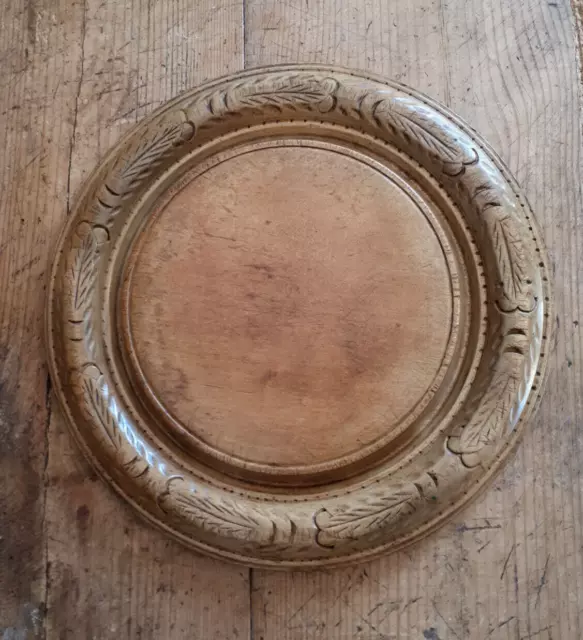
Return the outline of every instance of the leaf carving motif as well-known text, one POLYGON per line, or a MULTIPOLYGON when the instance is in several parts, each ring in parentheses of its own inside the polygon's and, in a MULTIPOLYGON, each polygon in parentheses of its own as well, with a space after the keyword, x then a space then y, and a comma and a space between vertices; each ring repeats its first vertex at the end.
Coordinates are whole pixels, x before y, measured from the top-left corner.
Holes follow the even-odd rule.
POLYGON ((193 492, 175 492, 174 500, 183 512, 196 524, 202 524, 203 528, 218 535, 228 537, 235 537, 240 540, 248 540, 257 537, 261 530, 261 522, 253 516, 250 512, 240 508, 236 502, 217 498, 199 495, 193 492))
POLYGON ((82 388, 87 409, 97 417, 102 427, 105 434, 117 450, 122 446, 122 436, 119 431, 118 416, 111 410, 111 406, 108 400, 108 395, 103 388, 104 380, 103 376, 99 370, 94 364, 86 366, 82 371, 77 372, 78 382, 82 388))
POLYGON ((104 180, 103 184, 94 197, 93 206, 95 212, 104 214, 104 224, 110 225, 116 217, 125 198, 132 193, 165 161, 175 152, 176 147, 191 139, 194 134, 194 125, 188 121, 174 123, 150 132, 145 133, 135 149, 130 148, 112 168, 104 180))
POLYGON ((83 312, 90 303, 92 293, 95 286, 97 271, 96 267, 97 249, 97 244, 92 233, 89 232, 84 235, 81 245, 75 252, 72 268, 74 282, 73 297, 73 311, 76 313, 83 312))
POLYGON ((337 101, 336 94, 338 82, 331 78, 320 78, 314 75, 296 74, 281 74, 267 81, 261 78, 233 83, 225 88, 197 100, 193 106, 198 106, 210 113, 212 117, 203 123, 203 127, 208 127, 223 119, 226 115, 239 116, 241 110, 248 109, 255 111, 273 110, 280 114, 283 110, 298 111, 318 111, 324 114, 334 109, 337 101))
POLYGON ((416 503, 420 496, 416 486, 412 484, 404 486, 389 493, 371 495, 366 501, 343 508, 333 513, 323 509, 316 515, 315 522, 318 529, 317 539, 320 546, 332 546, 337 541, 345 539, 356 539, 386 527, 400 518, 413 512, 416 508, 416 503))
POLYGON ((460 436, 449 437, 448 448, 456 454, 470 454, 479 452, 482 448, 496 443, 502 435, 509 408, 514 402, 518 385, 517 380, 513 375, 498 374, 470 421, 462 430, 460 436))
POLYGON ((491 232, 495 249, 503 293, 503 298, 498 302, 504 311, 514 311, 519 307, 524 311, 532 311, 533 301, 529 295, 527 283, 528 266, 522 241, 515 229, 509 216, 491 216, 487 222, 491 232))
MULTIPOLYGON (((506 429, 512 428, 520 417, 524 404, 524 399, 528 393, 537 367, 539 350, 541 345, 543 311, 537 306, 532 315, 532 334, 527 338, 526 330, 516 324, 507 332, 500 346, 501 358, 500 363, 501 369, 494 374, 495 376, 478 407, 467 424, 463 426, 459 432, 449 437, 447 445, 449 450, 461 456, 463 463, 468 467, 474 467, 482 462, 483 450, 488 447, 496 446, 503 439, 506 429)), ((527 316, 522 315, 523 323, 527 316)))
POLYGON ((433 159, 440 162, 444 173, 451 176, 456 176, 463 173, 464 167, 477 162, 477 155, 475 150, 467 148, 436 123, 430 111, 422 107, 417 106, 413 109, 409 104, 408 99, 397 96, 377 97, 366 94, 358 100, 358 107, 350 110, 354 115, 365 120, 372 126, 380 129, 408 145, 412 144, 433 159))
POLYGON ((83 222, 78 226, 72 241, 73 245, 71 249, 71 275, 73 282, 71 305, 73 315, 72 320, 79 321, 83 319, 83 315, 87 308, 91 306, 93 293, 95 289, 98 267, 97 262, 99 255, 99 247, 103 240, 102 232, 99 228, 96 230, 92 229, 88 223, 83 222))
POLYGON ((76 233, 73 237, 73 246, 71 250, 71 257, 70 276, 73 283, 70 300, 70 314, 68 319, 73 328, 80 327, 81 331, 81 338, 75 333, 69 337, 75 341, 83 340, 91 357, 95 356, 95 338, 93 334, 94 328, 92 309, 93 296, 97 280, 99 252, 100 247, 108 238, 108 233, 98 226, 92 228, 88 223, 82 222, 78 227, 76 233))
POLYGON ((444 158, 451 163, 470 163, 474 161, 474 155, 468 155, 465 149, 449 136, 441 128, 437 127, 430 117, 424 114, 421 110, 413 111, 409 109, 404 109, 399 98, 395 98, 377 103, 373 110, 373 116, 381 126, 391 126, 408 141, 414 141, 425 148, 428 152, 436 157, 444 158))

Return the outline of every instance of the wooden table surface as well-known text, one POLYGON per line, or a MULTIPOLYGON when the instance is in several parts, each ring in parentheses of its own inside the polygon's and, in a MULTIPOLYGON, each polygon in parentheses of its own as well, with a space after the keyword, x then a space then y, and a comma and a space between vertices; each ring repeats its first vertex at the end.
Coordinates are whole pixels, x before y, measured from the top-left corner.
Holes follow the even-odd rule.
POLYGON ((0 636, 2 640, 112 638, 280 640, 321 639, 577 639, 583 637, 583 548, 582 325, 583 243, 580 90, 575 6, 564 0, 84 0, 16 0, 2 4, 0 27, 0 177, 0 636), (550 376, 542 404, 517 453, 492 487, 444 529, 404 552, 352 569, 310 573, 286 573, 252 570, 200 557, 143 524, 89 468, 71 439, 51 394, 43 350, 45 280, 52 247, 83 179, 122 133, 166 100, 208 78, 258 65, 300 61, 340 64, 375 71, 411 85, 453 108, 490 141, 523 185, 542 226, 549 251, 556 293, 555 327, 550 376))

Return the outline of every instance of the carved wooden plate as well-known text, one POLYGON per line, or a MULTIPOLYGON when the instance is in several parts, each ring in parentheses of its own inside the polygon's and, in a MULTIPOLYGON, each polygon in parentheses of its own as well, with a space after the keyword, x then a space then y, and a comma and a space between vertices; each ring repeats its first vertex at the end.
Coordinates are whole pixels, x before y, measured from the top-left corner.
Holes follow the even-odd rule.
POLYGON ((435 102, 399 84, 347 70, 309 66, 289 66, 249 71, 208 83, 173 100, 138 126, 107 156, 84 187, 59 244, 49 287, 48 350, 55 390, 75 437, 102 475, 146 517, 195 549, 252 565, 300 567, 344 564, 398 549, 438 527, 482 488, 511 451, 537 398, 544 374, 550 296, 545 255, 529 205, 499 158, 465 123, 435 102))

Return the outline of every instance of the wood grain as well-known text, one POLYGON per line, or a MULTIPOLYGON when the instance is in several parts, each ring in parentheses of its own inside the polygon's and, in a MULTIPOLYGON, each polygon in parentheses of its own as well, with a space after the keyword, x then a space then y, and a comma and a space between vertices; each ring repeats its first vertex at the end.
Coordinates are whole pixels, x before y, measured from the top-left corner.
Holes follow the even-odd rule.
POLYGON ((88 1, 81 3, 23 0, 3 4, 0 34, 0 56, 3 62, 0 98, 0 137, 5 151, 0 158, 0 343, 1 353, 0 428, 0 630, 3 638, 253 638, 257 640, 423 638, 576 639, 582 636, 582 445, 578 426, 582 418, 581 286, 580 91, 572 10, 568 2, 427 0, 396 2, 341 0, 248 0, 241 2, 88 1), (311 574, 246 573, 183 551, 135 519, 83 463, 57 411, 50 417, 42 341, 44 275, 51 248, 80 182, 126 128, 168 98, 198 81, 246 66, 291 61, 338 63, 370 69, 410 84, 453 107, 489 140, 521 180, 544 231, 554 268, 557 322, 549 383, 541 409, 515 457, 493 488, 446 529, 409 551, 357 569, 311 574))
MULTIPOLYGON (((224 566, 188 553, 119 508, 119 500, 91 476, 84 464, 80 473, 77 448, 71 449, 70 437, 63 432, 60 413, 54 412, 49 429, 49 446, 46 482, 48 486, 45 532, 47 542, 46 637, 65 638, 96 637, 100 638, 197 637, 221 638, 248 637, 249 602, 246 570, 224 566), (220 608, 224 613, 218 620, 216 613, 220 608)), ((178 2, 88 3, 78 9, 76 29, 70 26, 59 34, 64 38, 77 37, 79 42, 72 76, 75 98, 68 115, 72 122, 72 138, 70 143, 67 210, 72 203, 76 190, 103 155, 126 129, 161 104, 195 83, 239 68, 242 62, 241 5, 233 2, 203 2, 192 5, 178 2)))
POLYGON ((543 228, 554 271, 557 323, 549 384, 539 412, 515 458, 492 489, 445 530, 406 552, 359 569, 305 576, 253 572, 253 617, 256 636, 266 639, 333 638, 579 638, 581 633, 579 589, 581 581, 581 444, 577 426, 581 419, 581 350, 578 301, 581 264, 579 257, 583 237, 578 217, 581 208, 580 181, 579 87, 569 4, 496 0, 481 4, 462 2, 355 3, 350 0, 318 0, 279 3, 263 0, 248 1, 245 49, 247 65, 299 61, 331 62, 374 70, 412 85, 451 106, 490 141, 520 180, 543 228))
POLYGON ((0 203, 0 278, 2 283, 0 301, 0 423, 2 444, 0 452, 0 628, 8 638, 12 632, 34 637, 41 633, 45 608, 46 551, 44 537, 46 519, 44 477, 48 447, 47 427, 50 413, 46 371, 42 340, 44 312, 43 295, 51 236, 60 224, 63 212, 61 207, 66 191, 62 177, 67 174, 67 158, 58 153, 59 143, 67 148, 70 128, 62 121, 68 92, 54 75, 58 65, 62 79, 71 69, 54 39, 42 38, 39 31, 42 21, 32 7, 16 2, 3 8, 0 54, 3 62, 2 87, 0 94, 1 141, 5 151, 0 159, 1 190, 0 203))
POLYGON ((242 4, 206 1, 191 6, 183 2, 91 2, 79 3, 30 1, 4 6, 0 44, 4 65, 0 135, 7 152, 0 159, 2 182, 0 229, 0 276, 3 284, 0 310, 1 380, 0 423, 2 427, 0 513, 0 635, 5 639, 44 638, 249 637, 249 600, 246 570, 221 565, 187 552, 121 509, 118 501, 81 460, 57 410, 51 416, 43 347, 44 287, 49 255, 79 186, 93 166, 126 129, 165 100, 204 79, 238 69, 242 64, 242 4), (155 607, 145 609, 145 601, 155 601, 155 607))
POLYGON ((46 482, 49 488, 46 529, 48 556, 46 638, 131 638, 184 637, 225 639, 249 637, 248 571, 194 554, 139 520, 82 460, 59 411, 54 411, 51 422, 51 454, 46 482))
POLYGON ((176 196, 145 235, 131 275, 131 358, 135 357, 155 395, 192 435, 195 454, 197 437, 230 458, 277 466, 279 473, 296 464, 306 473, 316 464, 346 474, 342 457, 359 455, 360 449, 402 427, 403 419, 426 394, 441 365, 451 329, 453 312, 449 276, 441 243, 414 201, 384 176, 355 159, 325 149, 288 146, 254 151, 220 163, 176 196))

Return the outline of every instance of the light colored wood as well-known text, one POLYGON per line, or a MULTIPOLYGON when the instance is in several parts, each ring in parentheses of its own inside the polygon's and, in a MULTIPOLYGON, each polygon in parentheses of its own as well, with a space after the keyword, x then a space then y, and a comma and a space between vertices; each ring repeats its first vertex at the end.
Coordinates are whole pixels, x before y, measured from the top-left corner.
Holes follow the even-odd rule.
MULTIPOLYGON (((52 95, 58 105, 64 98, 53 77, 46 76, 44 60, 49 56, 60 57, 46 40, 35 45, 36 17, 28 14, 25 4, 17 2, 3 6, 0 35, 0 55, 3 70, 0 81, 0 140, 4 151, 0 157, 0 486, 0 632, 7 637, 12 633, 25 633, 32 637, 41 632, 43 624, 46 556, 43 541, 45 506, 45 491, 43 479, 48 444, 46 430, 50 413, 43 340, 43 290, 46 279, 51 235, 63 218, 58 203, 65 193, 62 181, 56 177, 67 173, 67 159, 58 157, 55 144, 47 146, 46 139, 58 134, 60 123, 53 121, 52 95)), ((62 139, 65 145, 68 137, 64 130, 62 139)))
POLYGON ((255 151, 226 160, 190 184, 171 201, 144 239, 132 273, 130 322, 136 358, 155 395, 191 434, 227 456, 280 468, 342 465, 341 460, 378 440, 392 428, 400 431, 407 415, 426 395, 440 368, 452 328, 453 304, 448 267, 440 242, 419 207, 402 188, 359 160, 322 148, 289 146, 255 151))
POLYGON ((57 249, 47 295, 47 348, 52 384, 71 429, 95 468, 147 517, 185 543, 214 556, 260 566, 299 568, 353 563, 401 548, 436 529, 480 491, 516 445, 544 385, 551 305, 546 253, 528 203, 486 144, 454 115, 405 86, 331 67, 290 65, 240 73, 189 91, 147 118, 110 152, 82 189, 57 249))
POLYGON ((46 480, 49 489, 46 534, 48 548, 46 617, 45 628, 47 638, 128 638, 183 637, 228 639, 249 637, 249 605, 248 570, 199 556, 138 519, 122 502, 80 458, 79 448, 73 443, 60 411, 54 410, 51 422, 51 455, 46 480))
MULTIPOLYGON (((48 638, 123 638, 172 637, 247 638, 249 634, 249 602, 246 571, 223 566, 190 554, 118 507, 119 499, 94 481, 84 465, 79 472, 78 450, 62 430, 61 414, 55 409, 51 421, 46 482, 48 486, 45 528, 47 550, 45 630, 48 638)), ((61 79, 71 87, 72 100, 60 118, 70 121, 73 138, 63 150, 70 163, 67 208, 71 208, 81 183, 121 134, 160 104, 197 82, 238 69, 242 63, 241 4, 230 2, 203 2, 188 6, 179 1, 142 3, 90 2, 70 8, 70 3, 63 3, 60 17, 53 20, 50 7, 35 10, 46 20, 46 38, 56 38, 69 62, 69 77, 61 79)), ((64 200, 58 212, 63 224, 64 200)), ((59 224, 51 227, 54 241, 59 224)))
POLYGON ((189 553, 120 508, 120 502, 82 462, 57 409, 50 411, 43 343, 44 293, 49 256, 80 184, 99 159, 127 128, 168 98, 204 79, 239 69, 242 64, 242 5, 231 2, 203 2, 190 6, 182 2, 32 2, 5 3, 2 10, 0 37, 3 65, 0 117, 0 137, 5 151, 0 159, 0 276, 2 280, 0 299, 1 388, 0 541, 0 636, 5 639, 198 637, 224 639, 249 637, 248 571, 222 565, 189 553))
POLYGON ((580 222, 581 193, 578 66, 569 3, 492 1, 485 3, 412 1, 407 3, 320 1, 282 3, 250 0, 246 22, 246 60, 248 64, 299 61, 333 62, 367 68, 406 82, 453 107, 490 141, 519 179, 543 228, 553 267, 557 322, 556 345, 551 354, 551 375, 543 403, 516 456, 492 489, 443 531, 405 552, 363 568, 308 576, 287 576, 257 571, 253 572, 255 633, 259 638, 284 640, 310 638, 539 638, 581 638, 582 525, 581 516, 581 439, 579 427, 582 413, 580 284, 582 233, 580 222))
POLYGON ((263 640, 399 638, 581 638, 581 213, 578 67, 569 2, 321 2, 320 0, 279 3, 248 0, 244 21, 242 3, 61 2, 4 3, 0 33, 3 66, 0 135, 5 151, 1 158, 2 485, 0 490, 0 631, 7 637, 91 638, 263 637, 263 640), (364 568, 292 576, 252 571, 251 593, 253 597, 252 620, 244 603, 250 597, 247 582, 223 564, 203 560, 206 571, 196 574, 191 562, 202 562, 189 552, 187 556, 129 514, 101 482, 95 482, 55 412, 51 430, 46 434, 45 383, 41 340, 44 274, 52 241, 65 216, 71 140, 77 161, 71 165, 72 194, 121 130, 184 87, 243 66, 243 26, 246 36, 246 66, 305 60, 364 67, 404 81, 451 105, 497 148, 524 187, 542 224, 553 264, 558 322, 556 348, 551 357, 551 377, 538 419, 527 432, 515 460, 479 503, 462 514, 450 527, 405 553, 372 563, 364 568), (119 520, 131 523, 129 559, 120 566, 111 531, 119 520), (80 545, 72 517, 84 504, 91 510, 87 539, 95 542, 80 545), (184 568, 176 561, 162 570, 163 548, 171 546, 170 557, 189 558, 184 568), (45 489, 50 505, 50 535, 42 536, 45 489), (81 583, 70 592, 61 587, 62 568, 81 583), (50 445, 50 485, 42 481, 46 443, 50 445), (153 567, 165 578, 143 593, 153 567), (208 590, 210 575, 216 585, 231 583, 234 589, 208 590), (234 595, 240 605, 226 609, 224 595, 234 595), (202 616, 187 613, 194 601, 202 616), (49 611, 44 603, 48 575, 49 611))

